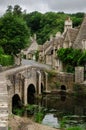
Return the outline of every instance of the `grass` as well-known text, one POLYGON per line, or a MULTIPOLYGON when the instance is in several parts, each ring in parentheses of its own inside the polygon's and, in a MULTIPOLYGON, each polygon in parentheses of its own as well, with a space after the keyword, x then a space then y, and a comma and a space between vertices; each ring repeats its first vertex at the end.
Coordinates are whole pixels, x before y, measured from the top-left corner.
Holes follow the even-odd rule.
POLYGON ((82 128, 78 126, 74 126, 74 127, 67 128, 66 130, 84 130, 82 128))

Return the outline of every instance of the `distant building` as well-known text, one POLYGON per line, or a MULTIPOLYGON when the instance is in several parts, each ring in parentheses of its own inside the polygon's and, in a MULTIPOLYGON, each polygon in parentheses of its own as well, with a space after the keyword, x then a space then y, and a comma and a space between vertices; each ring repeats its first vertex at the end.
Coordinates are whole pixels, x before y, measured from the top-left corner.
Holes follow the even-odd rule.
POLYGON ((30 38, 31 42, 30 46, 23 50, 22 51, 23 54, 25 58, 31 60, 35 60, 35 53, 38 49, 38 43, 36 41, 36 34, 33 35, 35 36, 30 38))

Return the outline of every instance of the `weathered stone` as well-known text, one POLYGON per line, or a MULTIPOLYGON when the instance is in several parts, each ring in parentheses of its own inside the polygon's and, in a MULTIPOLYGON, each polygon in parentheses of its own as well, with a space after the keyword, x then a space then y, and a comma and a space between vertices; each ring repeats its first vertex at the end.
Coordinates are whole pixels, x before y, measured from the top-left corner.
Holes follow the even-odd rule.
POLYGON ((82 83, 84 80, 84 67, 75 67, 75 82, 78 83, 82 83))

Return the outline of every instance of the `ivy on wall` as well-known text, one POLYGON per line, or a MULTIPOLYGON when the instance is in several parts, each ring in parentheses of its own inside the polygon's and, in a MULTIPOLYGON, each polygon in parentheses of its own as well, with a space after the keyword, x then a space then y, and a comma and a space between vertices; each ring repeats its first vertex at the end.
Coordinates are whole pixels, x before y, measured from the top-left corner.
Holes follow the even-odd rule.
POLYGON ((65 64, 67 68, 67 71, 72 72, 73 71, 75 66, 84 66, 86 62, 86 50, 82 51, 81 49, 65 48, 62 48, 58 50, 57 53, 58 58, 64 63, 62 64, 65 64))

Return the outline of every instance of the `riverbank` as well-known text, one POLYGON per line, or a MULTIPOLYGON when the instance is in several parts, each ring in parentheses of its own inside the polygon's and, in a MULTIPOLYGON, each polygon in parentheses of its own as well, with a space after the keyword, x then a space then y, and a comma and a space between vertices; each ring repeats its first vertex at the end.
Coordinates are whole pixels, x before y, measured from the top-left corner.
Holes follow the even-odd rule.
MULTIPOLYGON (((57 129, 47 126, 36 123, 25 117, 21 117, 13 115, 12 114, 9 118, 9 129, 12 130, 55 130, 57 129)), ((59 130, 59 129, 58 128, 58 130, 59 130)))

